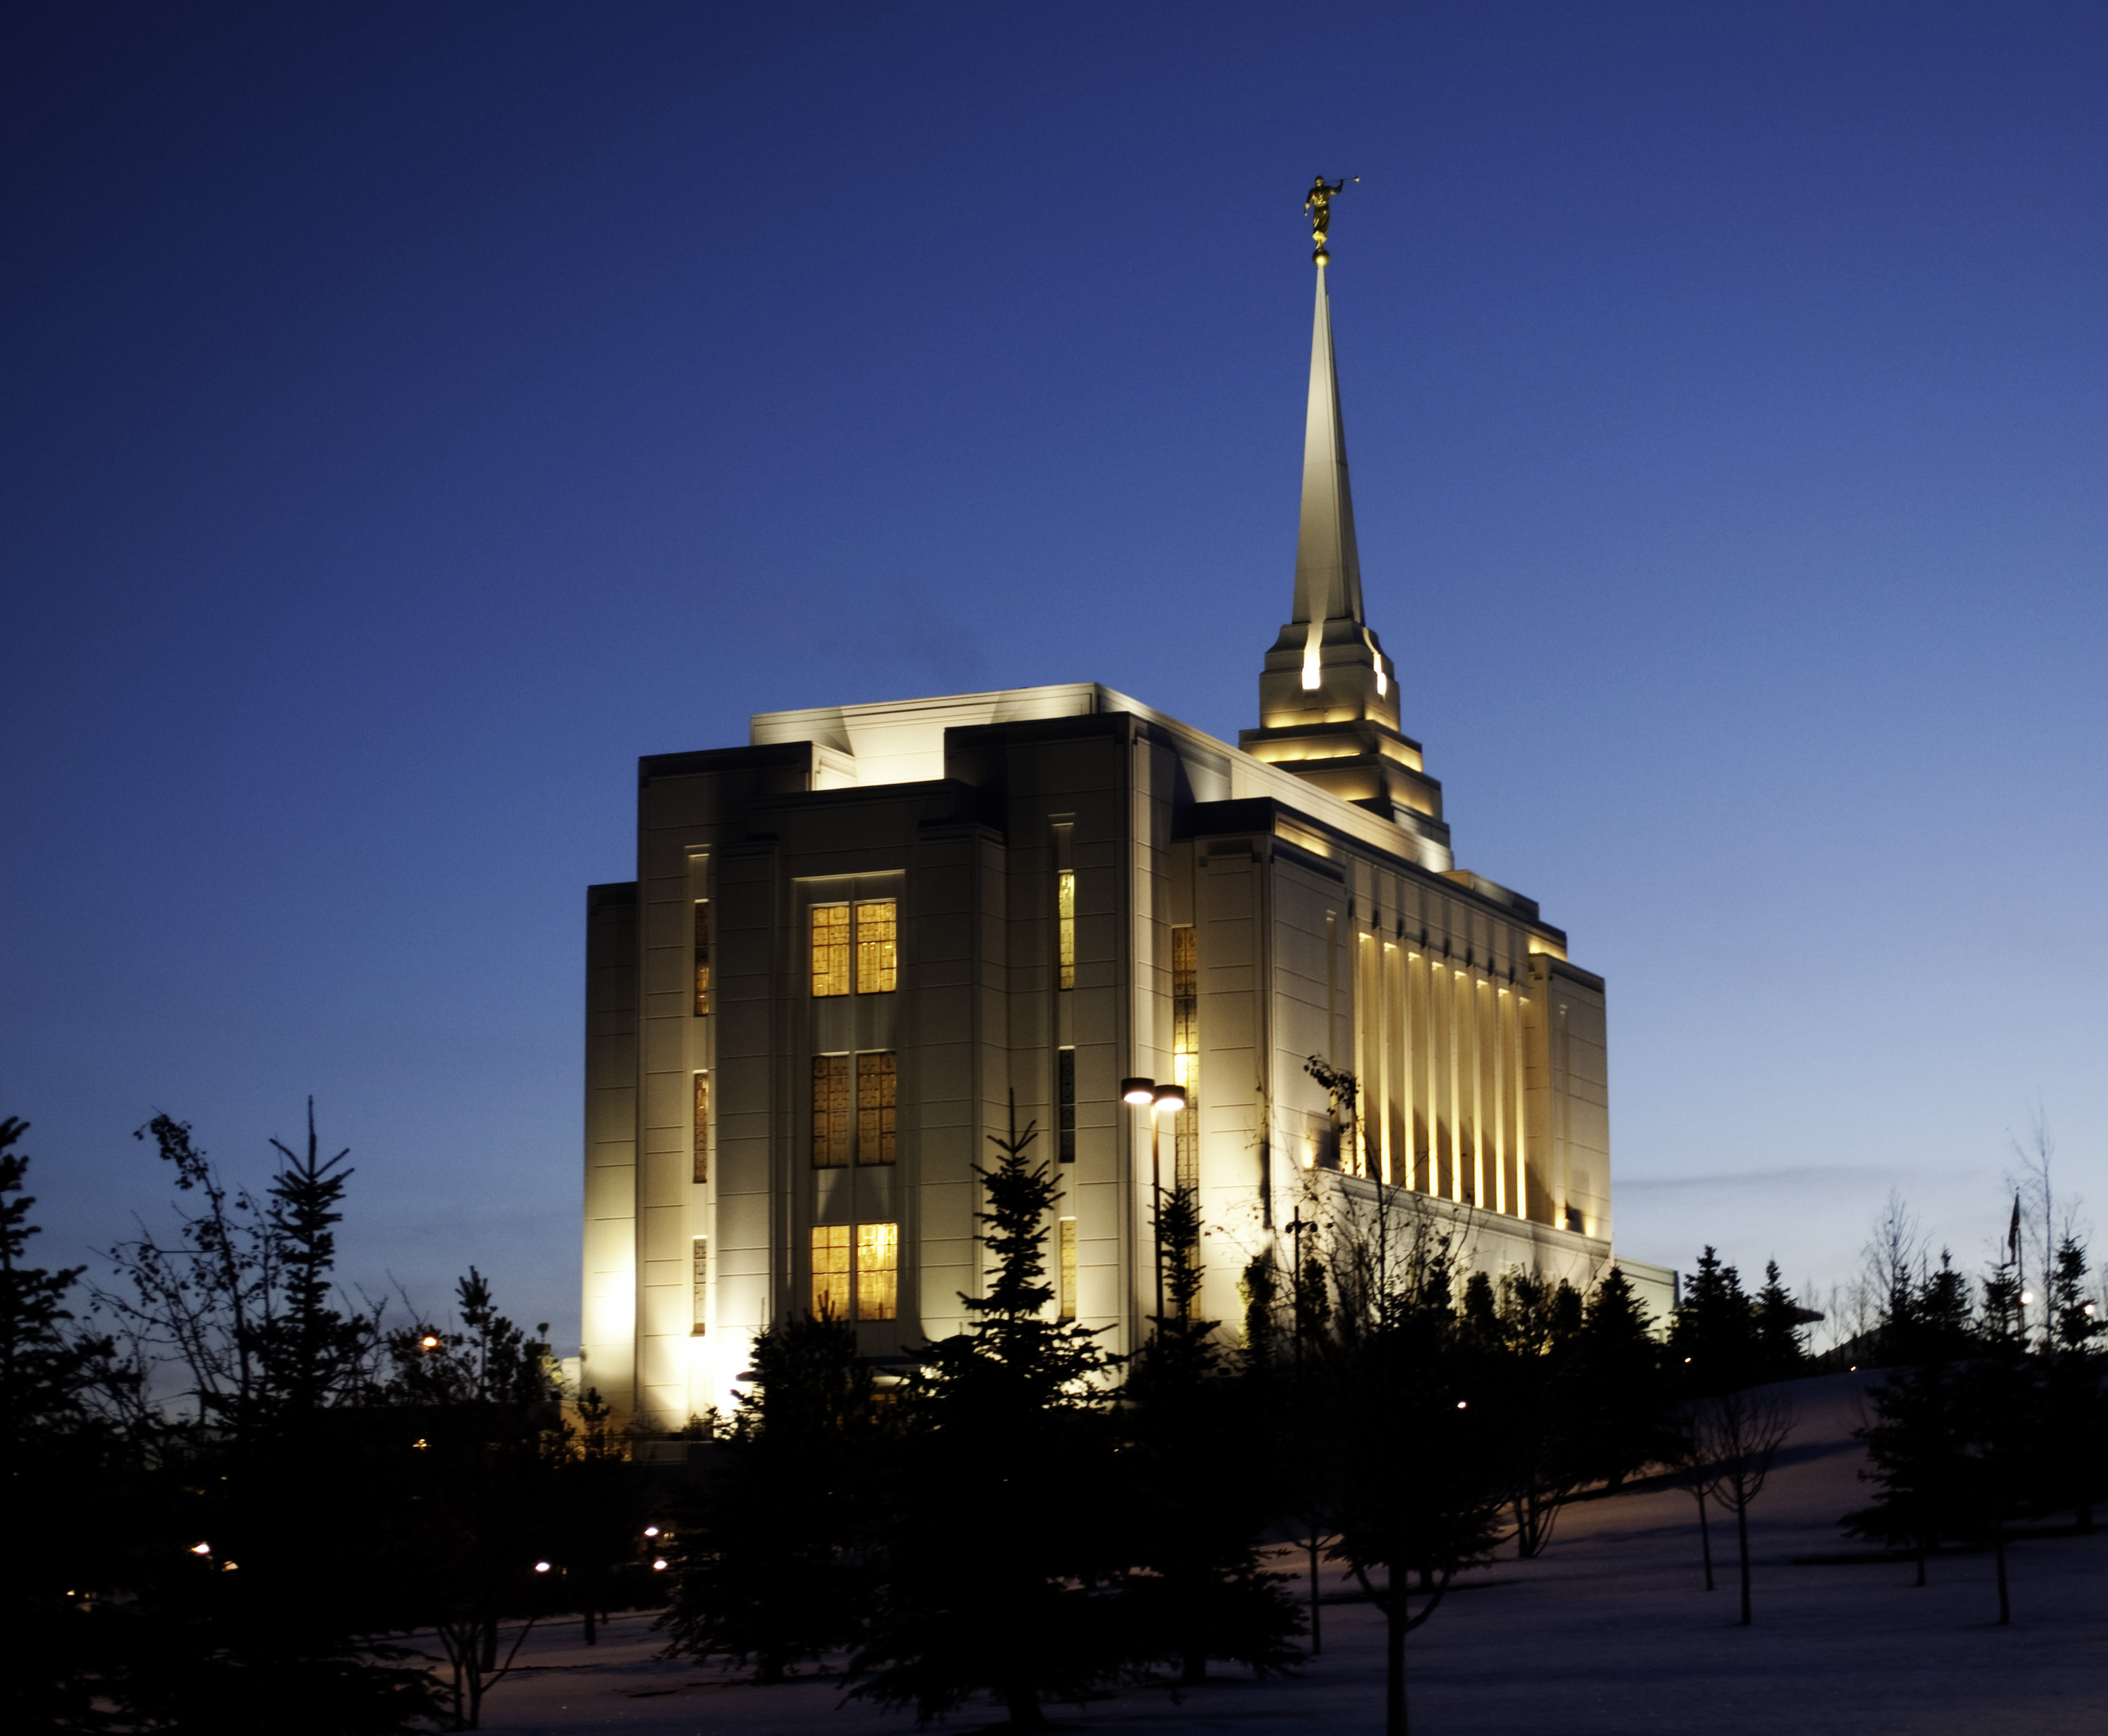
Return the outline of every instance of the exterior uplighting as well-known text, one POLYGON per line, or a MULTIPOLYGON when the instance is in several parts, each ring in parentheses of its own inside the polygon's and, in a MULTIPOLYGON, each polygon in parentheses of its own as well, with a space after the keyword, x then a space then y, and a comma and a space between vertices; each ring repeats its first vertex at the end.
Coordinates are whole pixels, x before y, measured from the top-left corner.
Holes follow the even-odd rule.
POLYGON ((1150 1105, 1155 1095, 1155 1089, 1153 1080, 1142 1077, 1129 1077, 1123 1080, 1121 1088, 1122 1100, 1130 1106, 1141 1107, 1150 1105))

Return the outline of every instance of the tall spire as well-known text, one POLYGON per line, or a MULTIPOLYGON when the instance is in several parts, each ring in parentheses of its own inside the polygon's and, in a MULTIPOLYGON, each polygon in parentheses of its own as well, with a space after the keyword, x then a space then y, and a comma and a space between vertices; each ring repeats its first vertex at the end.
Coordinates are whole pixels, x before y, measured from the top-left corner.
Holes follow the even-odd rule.
POLYGON ((1401 735, 1394 669, 1366 621, 1330 315, 1327 236, 1330 201, 1347 183, 1327 183, 1320 177, 1305 199, 1313 224, 1317 276, 1292 615, 1266 658, 1260 679, 1260 727, 1239 734, 1245 749, 1393 820, 1431 847, 1446 867, 1448 830, 1441 820, 1440 785, 1425 774, 1418 744, 1401 735))
POLYGON ((1308 624, 1305 686, 1317 687, 1318 653, 1327 620, 1340 618, 1358 627, 1364 625, 1360 574, 1331 331, 1324 251, 1318 254, 1292 621, 1308 624))

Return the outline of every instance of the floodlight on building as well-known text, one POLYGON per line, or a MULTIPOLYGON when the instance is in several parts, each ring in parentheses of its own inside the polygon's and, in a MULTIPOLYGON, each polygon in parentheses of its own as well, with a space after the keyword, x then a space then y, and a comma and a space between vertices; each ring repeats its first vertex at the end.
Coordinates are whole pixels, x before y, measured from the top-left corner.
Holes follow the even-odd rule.
POLYGON ((1168 1085, 1157 1089, 1154 1094, 1153 1102, 1155 1111, 1174 1113, 1183 1111, 1187 1105, 1187 1096, 1183 1087, 1175 1085, 1168 1085))
POLYGON ((1130 1077, 1122 1080, 1121 1092, 1123 1100, 1131 1105, 1138 1107, 1148 1105, 1153 1100, 1155 1091, 1154 1080, 1144 1077, 1130 1077))

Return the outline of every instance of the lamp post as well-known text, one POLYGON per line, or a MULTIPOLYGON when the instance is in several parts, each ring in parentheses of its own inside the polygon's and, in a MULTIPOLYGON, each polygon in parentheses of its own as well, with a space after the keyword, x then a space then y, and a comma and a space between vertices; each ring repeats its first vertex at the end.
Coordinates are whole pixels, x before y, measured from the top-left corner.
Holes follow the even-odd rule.
POLYGON ((1160 1171, 1160 1115, 1166 1112, 1175 1113, 1186 1108, 1187 1099, 1183 1088, 1174 1084, 1160 1086, 1151 1078, 1136 1077, 1122 1080, 1122 1100, 1131 1106, 1148 1108, 1151 1135, 1152 1238, 1155 1329, 1160 1333, 1164 1310, 1160 1227, 1161 1191, 1160 1171))

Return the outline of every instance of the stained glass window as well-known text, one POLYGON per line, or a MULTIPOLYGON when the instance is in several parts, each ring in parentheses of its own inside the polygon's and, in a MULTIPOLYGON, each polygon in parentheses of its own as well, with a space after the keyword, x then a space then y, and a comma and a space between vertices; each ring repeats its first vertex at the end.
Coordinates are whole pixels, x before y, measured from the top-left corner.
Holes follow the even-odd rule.
POLYGON ((817 1318, 845 1321, 851 1318, 851 1230, 849 1226, 815 1226, 811 1232, 812 1289, 812 1314, 817 1318))
POLYGON ((843 996, 849 993, 849 908, 846 904, 813 906, 810 914, 812 992, 816 998, 843 996))
POLYGON ((1073 1321, 1077 1316, 1078 1247, 1076 1219, 1065 1217, 1059 1221, 1059 1279, 1058 1299, 1059 1319, 1073 1321))
POLYGON ((709 1013, 710 958, 708 922, 709 901, 698 899, 694 904, 693 946, 694 988, 693 1013, 699 1017, 709 1013))
POLYGON ((857 1319, 867 1321, 894 1320, 897 1311, 899 1230, 895 1223, 867 1223, 856 1226, 856 1268, 857 1319))
POLYGON ((1075 875, 1074 870, 1062 870, 1057 875, 1058 987, 1062 990, 1074 990, 1075 984, 1075 875))
POLYGON ((846 1055, 821 1055, 812 1057, 813 1163, 815 1167, 843 1167, 850 1161, 851 1113, 849 1059, 846 1055))
POLYGON ((895 900, 859 901, 855 908, 856 989, 858 993, 893 992, 896 987, 897 964, 895 900))
POLYGON ((709 1153, 709 1077, 706 1072, 697 1071, 693 1077, 692 1127, 691 1131, 692 1181, 698 1185, 708 1181, 709 1153))
POLYGON ((856 1057, 857 1162, 864 1165, 890 1164, 896 1161, 896 1056, 891 1052, 866 1052, 856 1057))
POLYGON ((692 1291, 691 1336, 705 1336, 706 1323, 706 1293, 708 1268, 707 1238, 699 1236, 692 1239, 691 1258, 692 1291))
POLYGON ((1057 1109, 1058 1161, 1065 1164, 1076 1161, 1076 1104, 1075 1052, 1073 1047, 1064 1046, 1057 1051, 1057 1109))
POLYGON ((1175 1115, 1175 1177, 1178 1186, 1196 1186, 1199 1184, 1198 1020, 1196 929, 1191 926, 1175 926, 1172 930, 1172 989, 1173 1081, 1185 1091, 1187 1106, 1175 1115))

